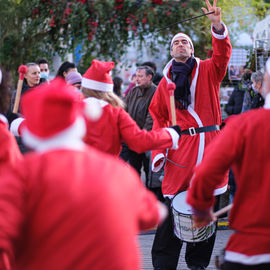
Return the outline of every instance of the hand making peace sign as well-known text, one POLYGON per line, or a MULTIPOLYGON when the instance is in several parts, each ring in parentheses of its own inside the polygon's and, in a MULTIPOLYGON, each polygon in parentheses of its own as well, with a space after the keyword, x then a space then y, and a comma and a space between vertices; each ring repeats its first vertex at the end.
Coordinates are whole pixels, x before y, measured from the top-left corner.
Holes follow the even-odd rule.
POLYGON ((201 8, 203 11, 205 13, 213 11, 215 12, 212 14, 207 15, 208 19, 209 18, 213 25, 216 30, 218 30, 222 29, 221 20, 221 9, 220 7, 216 7, 217 0, 214 0, 213 5, 212 7, 209 1, 210 0, 205 0, 208 10, 207 9, 203 7, 201 8))

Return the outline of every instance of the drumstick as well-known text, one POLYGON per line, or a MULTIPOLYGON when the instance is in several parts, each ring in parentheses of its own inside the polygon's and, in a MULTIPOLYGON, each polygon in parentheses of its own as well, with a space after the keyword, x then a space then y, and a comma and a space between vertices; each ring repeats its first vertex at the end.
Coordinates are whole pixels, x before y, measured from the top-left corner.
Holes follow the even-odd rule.
MULTIPOLYGON (((219 210, 214 213, 213 214, 214 218, 217 218, 223 214, 227 212, 232 208, 233 204, 229 204, 231 205, 228 205, 225 207, 219 210)), ((198 228, 202 227, 200 225, 202 222, 200 221, 195 222, 193 218, 194 223, 192 227, 193 228, 198 228)), ((204 220, 203 222, 204 223, 204 220)), ((210 221, 209 222, 210 224, 210 221)))
POLYGON ((213 214, 216 218, 227 212, 232 208, 233 204, 229 204, 231 205, 228 205, 225 207, 217 211, 213 214))
POLYGON ((23 83, 24 76, 27 71, 27 66, 23 65, 21 65, 18 70, 19 74, 20 73, 18 82, 17 87, 16 95, 15 100, 15 101, 13 109, 13 113, 17 113, 18 111, 19 105, 21 94, 22 87, 23 83))
POLYGON ((172 121, 172 125, 176 125, 176 121, 175 104, 174 95, 174 91, 176 87, 175 83, 169 83, 168 86, 168 88, 170 96, 170 105, 171 115, 172 121))

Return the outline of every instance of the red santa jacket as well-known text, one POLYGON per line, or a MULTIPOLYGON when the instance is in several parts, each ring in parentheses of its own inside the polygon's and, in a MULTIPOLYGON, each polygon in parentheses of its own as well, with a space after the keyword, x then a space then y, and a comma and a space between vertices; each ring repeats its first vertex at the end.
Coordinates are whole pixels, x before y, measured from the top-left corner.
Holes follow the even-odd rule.
POLYGON ((4 115, 0 114, 0 145, 1 143, 0 152, 0 167, 5 166, 8 164, 15 166, 17 162, 23 158, 16 141, 14 137, 8 130, 8 122, 4 115))
MULTIPOLYGON (((219 90, 220 84, 225 74, 232 50, 226 26, 224 24, 225 30, 223 35, 218 35, 212 31, 213 39, 213 53, 212 58, 202 61, 196 57, 196 64, 192 72, 192 79, 190 88, 191 94, 191 103, 186 110, 180 110, 176 108, 176 116, 177 124, 184 130, 193 127, 201 127, 221 124, 221 115, 219 99, 219 90)), ((165 167, 165 175, 162 184, 162 190, 164 195, 173 195, 179 191, 186 190, 189 185, 194 166, 200 163, 203 157, 205 147, 220 131, 209 132, 196 134, 195 136, 183 135, 179 141, 179 146, 177 150, 169 150, 166 158, 183 167, 180 167, 170 162, 166 162, 165 167)), ((164 76, 159 85, 155 93, 149 108, 150 113, 154 121, 153 129, 171 125, 171 117, 168 85, 171 81, 169 73, 172 63, 172 59, 165 67, 163 72, 164 76)), ((156 161, 165 156, 165 151, 153 151, 153 170, 156 171, 162 166, 156 166, 156 161)), ((226 191, 227 178, 224 178, 224 182, 217 189, 216 194, 220 194, 226 191)))
POLYGON ((270 142, 269 138, 270 130, 270 95, 268 95, 268 109, 263 108, 242 114, 229 121, 221 134, 210 144, 204 159, 200 165, 196 168, 195 175, 192 181, 191 189, 189 190, 187 200, 195 209, 202 210, 208 209, 214 204, 213 191, 222 181, 223 176, 226 170, 232 166, 236 182, 237 189, 229 219, 230 226, 235 232, 231 237, 227 245, 225 259, 229 261, 253 265, 251 264, 270 263, 270 198, 269 194, 270 188, 270 183, 269 179, 270 171, 270 142))
POLYGON ((148 229, 156 225, 159 219, 157 201, 154 195, 145 189, 135 171, 114 158, 91 148, 85 147, 77 150, 67 149, 49 149, 44 152, 30 153, 26 155, 24 160, 18 163, 15 170, 6 169, 0 172, 0 228, 0 249, 8 254, 15 269, 40 270, 56 269, 97 270, 140 270, 140 260, 136 236, 141 229, 148 229))
MULTIPOLYGON (((104 101, 98 100, 103 105, 103 112, 101 118, 96 121, 87 120, 87 133, 85 139, 86 143, 102 151, 118 156, 121 150, 121 143, 125 142, 129 147, 129 148, 138 153, 145 152, 154 149, 164 149, 177 146, 178 135, 173 129, 161 129, 148 132, 139 128, 135 121, 131 117, 123 108, 116 108, 104 101)), ((87 98, 84 102, 88 102, 87 98)))
MULTIPOLYGON (((95 99, 95 103, 97 102, 103 109, 101 118, 97 120, 92 120, 85 118, 87 126, 87 132, 84 140, 87 144, 107 153, 117 156, 120 154, 121 148, 121 143, 126 142, 130 148, 138 153, 142 153, 154 149, 177 148, 179 136, 175 130, 171 128, 164 128, 153 131, 148 131, 140 129, 136 123, 126 111, 120 107, 116 108, 104 101, 93 98, 86 98, 85 103, 94 101, 90 99, 95 99)), ((16 118, 11 124, 11 132, 16 136, 21 136, 21 131, 25 123, 24 118, 16 118)))

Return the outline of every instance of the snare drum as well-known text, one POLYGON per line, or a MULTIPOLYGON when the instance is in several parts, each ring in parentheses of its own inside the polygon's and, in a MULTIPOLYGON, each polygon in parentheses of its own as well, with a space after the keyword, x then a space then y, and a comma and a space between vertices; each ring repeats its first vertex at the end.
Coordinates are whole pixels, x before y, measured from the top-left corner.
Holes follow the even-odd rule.
POLYGON ((186 196, 187 192, 185 191, 174 196, 172 203, 172 210, 174 222, 174 232, 177 237, 183 241, 188 242, 200 242, 205 240, 211 237, 215 231, 216 227, 215 222, 212 222, 208 225, 204 227, 200 228, 192 228, 193 226, 191 206, 186 203, 186 196))

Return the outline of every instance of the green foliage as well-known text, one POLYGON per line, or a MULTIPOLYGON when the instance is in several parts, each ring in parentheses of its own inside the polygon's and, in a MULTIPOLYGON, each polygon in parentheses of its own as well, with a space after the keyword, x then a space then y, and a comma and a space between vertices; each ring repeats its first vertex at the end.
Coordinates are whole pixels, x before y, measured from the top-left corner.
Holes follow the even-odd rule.
MULTIPOLYGON (((211 48, 211 38, 209 34, 209 20, 205 17, 172 26, 160 31, 156 31, 160 28, 188 18, 202 14, 201 7, 206 5, 203 0, 110 0, 106 1, 94 0, 0 0, 1 7, 0 14, 0 60, 2 65, 15 73, 19 65, 30 61, 34 61, 40 57, 46 57, 50 60, 54 54, 65 55, 69 52, 73 52, 77 45, 81 45, 83 54, 80 65, 87 68, 92 58, 119 61, 126 52, 127 47, 135 40, 147 46, 153 51, 158 51, 162 43, 167 45, 172 36, 179 31, 184 32, 191 36, 194 41, 196 55, 205 58, 207 49, 211 48)), ((264 0, 251 1, 231 0, 220 0, 219 4, 225 12, 230 11, 238 4, 244 4, 249 1, 249 8, 259 8, 264 0)), ((229 22, 233 21, 235 17, 232 13, 224 19, 229 22)), ((266 2, 262 7, 262 11, 267 8, 266 2)), ((168 54, 169 50, 164 53, 168 54)))
POLYGON ((262 19, 267 15, 267 11, 269 11, 270 7, 270 1, 264 0, 251 0, 251 5, 254 10, 255 13, 257 17, 260 17, 258 18, 262 19))

